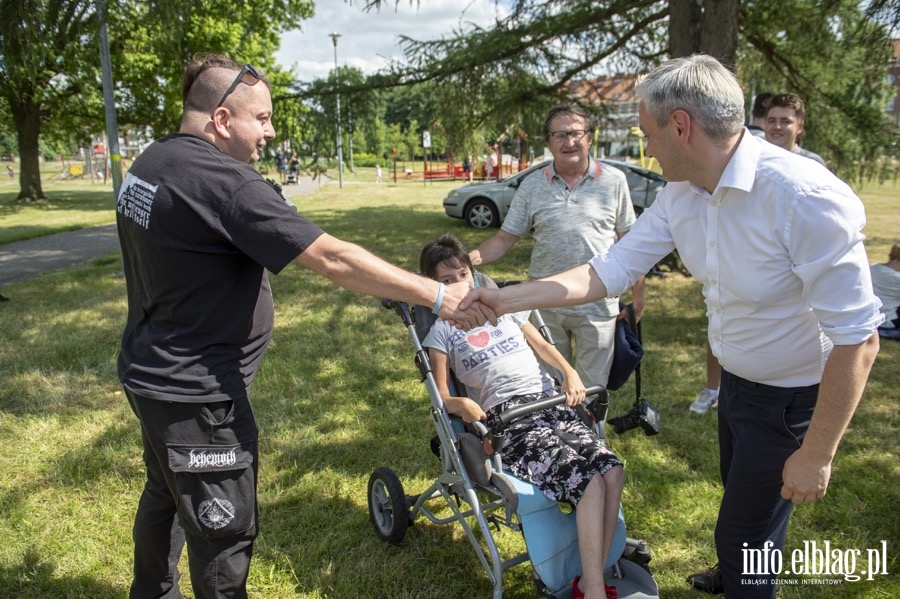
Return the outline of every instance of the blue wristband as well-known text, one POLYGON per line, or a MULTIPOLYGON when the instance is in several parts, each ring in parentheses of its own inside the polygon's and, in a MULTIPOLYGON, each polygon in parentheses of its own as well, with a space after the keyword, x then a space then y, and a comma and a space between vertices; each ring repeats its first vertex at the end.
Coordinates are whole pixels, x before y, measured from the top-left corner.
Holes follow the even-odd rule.
POLYGON ((444 294, 445 290, 445 283, 440 283, 438 294, 436 299, 435 304, 431 312, 436 315, 438 314, 441 307, 444 294))

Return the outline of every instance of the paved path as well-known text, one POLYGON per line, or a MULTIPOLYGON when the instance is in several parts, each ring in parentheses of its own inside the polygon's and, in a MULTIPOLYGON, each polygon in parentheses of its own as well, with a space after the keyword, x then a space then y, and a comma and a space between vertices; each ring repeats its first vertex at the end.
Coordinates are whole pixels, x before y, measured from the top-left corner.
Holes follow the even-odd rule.
MULTIPOLYGON (((0 294, 8 285, 25 281, 41 274, 70 267, 89 264, 94 260, 120 250, 115 224, 110 224, 46 236, 34 239, 0 245, 0 294)), ((291 198, 315 191, 321 186, 309 177, 300 177, 297 185, 291 185, 283 187, 284 197, 291 198)))
POLYGON ((0 291, 10 284, 25 281, 43 273, 78 265, 89 264, 92 260, 119 250, 119 243, 115 224, 110 224, 82 229, 8 244, 0 245, 0 291))

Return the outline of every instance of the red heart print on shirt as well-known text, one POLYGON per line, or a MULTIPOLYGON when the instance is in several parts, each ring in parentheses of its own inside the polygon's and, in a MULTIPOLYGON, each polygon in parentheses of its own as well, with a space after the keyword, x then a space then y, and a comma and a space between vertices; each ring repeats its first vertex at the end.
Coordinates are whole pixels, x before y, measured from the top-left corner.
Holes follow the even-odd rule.
POLYGON ((475 335, 469 335, 466 340, 472 345, 479 348, 482 348, 488 345, 490 337, 487 331, 483 331, 475 335))

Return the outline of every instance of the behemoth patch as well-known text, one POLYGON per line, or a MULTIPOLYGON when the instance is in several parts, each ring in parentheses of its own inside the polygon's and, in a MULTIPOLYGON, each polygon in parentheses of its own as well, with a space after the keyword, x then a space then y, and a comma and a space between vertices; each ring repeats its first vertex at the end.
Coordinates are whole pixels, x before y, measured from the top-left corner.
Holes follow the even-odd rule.
POLYGON ((253 462, 253 455, 249 447, 240 445, 216 446, 197 446, 171 445, 167 446, 169 457, 169 465, 173 472, 206 472, 239 470, 249 467, 253 462))
POLYGON ((236 451, 234 447, 229 450, 221 452, 215 452, 191 449, 189 453, 189 459, 188 468, 211 469, 235 465, 236 461, 236 451))
POLYGON ((202 502, 198 509, 198 520, 205 526, 214 530, 223 528, 229 524, 235 517, 235 510, 233 505, 229 500, 218 498, 213 498, 202 502))

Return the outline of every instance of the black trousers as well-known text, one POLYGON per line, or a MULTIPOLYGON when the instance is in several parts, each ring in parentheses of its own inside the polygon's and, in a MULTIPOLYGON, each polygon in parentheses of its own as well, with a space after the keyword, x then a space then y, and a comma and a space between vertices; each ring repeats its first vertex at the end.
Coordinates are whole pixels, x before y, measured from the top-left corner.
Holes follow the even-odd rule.
POLYGON ((258 456, 257 451, 258 431, 248 398, 207 404, 158 401, 139 396, 126 389, 125 393, 134 412, 140 421, 147 480, 138 505, 133 532, 134 545, 134 575, 130 599, 180 599, 178 564, 183 548, 187 544, 189 572, 195 599, 242 599, 247 597, 246 584, 258 522, 257 489, 258 456))
MULTIPOLYGON (((800 446, 807 431, 818 394, 818 385, 793 388, 782 388, 751 382, 723 370, 719 395, 718 424, 721 475, 724 491, 715 531, 716 547, 727 599, 774 599, 776 595, 775 575, 762 573, 773 570, 771 560, 767 567, 749 563, 750 557, 771 556, 774 549, 783 553, 785 538, 793 504, 781 497, 783 464, 800 446), (768 548, 770 553, 753 552, 768 548)), ((789 554, 784 563, 790 565, 789 554)))

